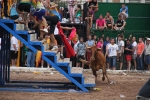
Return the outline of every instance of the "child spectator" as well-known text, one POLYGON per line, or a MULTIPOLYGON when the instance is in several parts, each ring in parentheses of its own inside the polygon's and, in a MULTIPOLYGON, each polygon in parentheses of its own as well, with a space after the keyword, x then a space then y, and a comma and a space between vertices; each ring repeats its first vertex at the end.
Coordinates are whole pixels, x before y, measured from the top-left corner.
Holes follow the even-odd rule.
POLYGON ((122 19, 120 14, 118 17, 118 20, 116 21, 114 29, 117 30, 123 30, 125 26, 126 22, 123 20, 122 19))
POLYGON ((122 4, 122 9, 121 7, 119 15, 121 15, 124 20, 127 18, 128 18, 128 7, 124 4, 122 4))
MULTIPOLYGON (((80 37, 80 41, 77 45, 77 49, 78 47, 77 52, 77 60, 76 67, 79 67, 80 59, 85 59, 86 50, 86 46, 84 42, 83 43, 83 39, 84 38, 80 37)), ((84 64, 82 62, 82 68, 84 68, 84 64)))
POLYGON ((10 18, 14 20, 15 20, 19 18, 19 16, 17 12, 17 0, 13 0, 13 3, 10 8, 10 18))
POLYGON ((81 16, 81 5, 77 5, 76 18, 80 20, 80 23, 82 21, 81 16))
POLYGON ((90 7, 88 8, 87 17, 84 19, 87 20, 91 28, 92 28, 94 16, 94 12, 92 8, 90 7))
POLYGON ((98 50, 102 52, 103 50, 103 38, 99 38, 97 45, 97 48, 100 49, 98 50))
MULTIPOLYGON (((45 39, 42 40, 44 44, 46 43, 50 45, 50 40, 49 42, 50 39, 48 35, 49 34, 44 34, 43 37, 45 39)), ((44 60, 42 58, 41 64, 41 68, 43 68, 44 64, 44 60)), ((49 64, 47 62, 47 68, 49 68, 49 64)))
POLYGON ((90 60, 92 54, 91 53, 91 47, 95 46, 95 44, 94 39, 93 41, 91 35, 89 35, 88 40, 86 43, 87 53, 87 61, 91 61, 90 60))
POLYGON ((95 43, 96 46, 97 43, 97 36, 95 35, 94 34, 93 39, 95 43))
POLYGON ((127 40, 126 43, 127 43, 125 48, 126 54, 125 52, 126 56, 127 66, 127 70, 130 70, 131 66, 132 54, 133 50, 132 43, 131 45, 130 40, 127 40))
POLYGON ((106 23, 104 19, 102 14, 98 17, 100 18, 96 20, 96 29, 105 30, 103 29, 108 27, 106 27, 106 23))
POLYGON ((11 53, 11 58, 12 64, 11 62, 13 68, 14 67, 16 66, 16 60, 18 57, 18 52, 19 44, 17 38, 16 39, 13 35, 11 38, 11 45, 10 49, 11 53))

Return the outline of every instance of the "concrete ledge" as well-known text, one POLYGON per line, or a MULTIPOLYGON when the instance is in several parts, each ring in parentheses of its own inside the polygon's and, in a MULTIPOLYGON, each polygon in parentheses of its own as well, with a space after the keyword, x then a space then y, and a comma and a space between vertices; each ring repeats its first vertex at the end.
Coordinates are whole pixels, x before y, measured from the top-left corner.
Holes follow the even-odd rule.
MULTIPOLYGON (((30 67, 32 68, 26 67, 10 67, 10 71, 13 72, 35 72, 33 71, 42 72, 53 72, 51 71, 56 72, 58 72, 54 69, 46 68, 34 68, 30 67)), ((122 74, 126 73, 127 74, 133 74, 138 75, 136 74, 150 75, 150 71, 146 71, 136 70, 128 70, 130 71, 126 70, 115 70, 111 71, 113 70, 108 70, 107 73, 110 74, 122 74)), ((90 73, 93 71, 90 69, 84 69, 84 71, 83 69, 84 73, 90 73)), ((102 70, 99 70, 98 73, 102 73, 102 70)))

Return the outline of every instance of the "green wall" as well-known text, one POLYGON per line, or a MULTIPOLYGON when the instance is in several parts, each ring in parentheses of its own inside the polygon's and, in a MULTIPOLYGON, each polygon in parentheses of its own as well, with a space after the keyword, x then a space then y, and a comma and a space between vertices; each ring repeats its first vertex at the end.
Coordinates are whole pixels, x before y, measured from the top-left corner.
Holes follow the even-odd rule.
MULTIPOLYGON (((127 24, 125 28, 127 30, 150 30, 150 4, 133 3, 127 3, 126 5, 128 6, 129 12, 129 18, 126 19, 127 24)), ((116 20, 119 13, 121 7, 121 3, 99 3, 99 11, 95 14, 96 18, 98 18, 100 14, 106 15, 106 12, 109 11, 111 12, 111 14, 114 18, 114 20, 116 20)))

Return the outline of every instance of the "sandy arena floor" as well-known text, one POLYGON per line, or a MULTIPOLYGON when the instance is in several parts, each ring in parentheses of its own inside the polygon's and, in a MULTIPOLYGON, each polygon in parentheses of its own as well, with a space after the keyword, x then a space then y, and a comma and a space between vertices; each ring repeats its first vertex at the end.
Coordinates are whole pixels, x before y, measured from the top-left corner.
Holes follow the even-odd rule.
MULTIPOLYGON (((142 86, 150 77, 150 76, 144 75, 133 75, 129 74, 131 75, 109 75, 109 77, 111 80, 117 82, 114 84, 108 84, 107 81, 102 82, 101 77, 99 77, 99 81, 96 87, 101 89, 96 91, 92 91, 89 93, 37 93, 15 92, 0 92, 0 100, 42 100, 40 99, 45 100, 135 100, 135 96, 136 96, 139 90, 142 86), (120 97, 120 95, 124 96, 125 97, 120 97)), ((26 73, 20 73, 12 72, 11 75, 11 79, 18 80, 29 80, 54 81, 60 81, 67 82, 68 80, 60 74, 56 73, 52 75, 51 75, 48 73, 26 73)))

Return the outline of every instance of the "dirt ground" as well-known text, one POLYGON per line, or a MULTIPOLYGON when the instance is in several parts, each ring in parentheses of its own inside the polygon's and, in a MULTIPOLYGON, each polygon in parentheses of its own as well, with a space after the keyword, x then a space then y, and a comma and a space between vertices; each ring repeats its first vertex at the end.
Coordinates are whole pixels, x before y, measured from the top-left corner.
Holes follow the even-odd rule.
MULTIPOLYGON (((99 76, 99 80, 96 86, 98 88, 100 88, 100 90, 94 91, 92 91, 88 93, 48 93, 43 93, 17 92, 0 92, 0 100, 42 100, 40 99, 45 100, 135 100, 135 96, 136 96, 139 90, 142 86, 150 77, 150 76, 146 75, 133 75, 129 74, 131 75, 109 75, 109 77, 111 80, 117 82, 113 84, 108 84, 107 81, 106 81, 103 82, 99 76), (120 96, 124 96, 125 97, 120 97, 120 96)), ((54 81, 61 81, 66 82, 68 81, 65 77, 58 73, 55 73, 52 75, 48 73, 20 73, 12 72, 11 75, 11 79, 14 80, 29 80, 54 81)))

